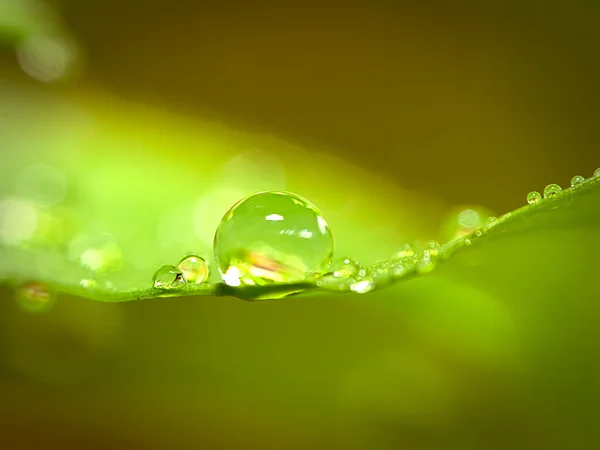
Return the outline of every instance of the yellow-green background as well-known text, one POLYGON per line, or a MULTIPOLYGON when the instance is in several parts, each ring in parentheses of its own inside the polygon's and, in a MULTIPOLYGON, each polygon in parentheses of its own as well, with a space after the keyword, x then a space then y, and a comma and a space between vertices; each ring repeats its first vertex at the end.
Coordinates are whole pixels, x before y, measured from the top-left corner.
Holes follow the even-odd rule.
MULTIPOLYGON (((69 194, 64 204, 76 213, 79 228, 93 232, 111 231, 122 248, 126 266, 116 280, 131 288, 149 284, 153 270, 191 248, 210 254, 210 239, 219 217, 239 197, 260 189, 286 188, 312 200, 328 218, 336 238, 336 252, 369 263, 389 257, 404 240, 443 238, 444 218, 462 205, 482 205, 498 215, 524 204, 526 192, 556 181, 565 187, 573 174, 590 175, 599 164, 598 83, 599 6, 592 2, 278 2, 92 1, 65 0, 54 3, 82 51, 81 72, 70 80, 47 85, 28 79, 14 60, 15 33, 6 33, 0 56, 0 195, 12 196, 16 172, 39 161, 61 168, 69 177, 69 194), (203 219, 193 209, 204 200, 203 219)), ((600 378, 598 349, 598 225, 589 223, 576 229, 552 228, 491 243, 482 253, 470 252, 427 277, 363 296, 321 296, 252 304, 230 298, 155 299, 114 305, 60 295, 54 311, 35 316, 17 308, 12 289, 2 287, 0 307, 0 448, 126 448, 175 449, 224 448, 587 449, 596 448, 600 378)), ((29 262, 2 249, 1 264, 26 270, 29 262)))

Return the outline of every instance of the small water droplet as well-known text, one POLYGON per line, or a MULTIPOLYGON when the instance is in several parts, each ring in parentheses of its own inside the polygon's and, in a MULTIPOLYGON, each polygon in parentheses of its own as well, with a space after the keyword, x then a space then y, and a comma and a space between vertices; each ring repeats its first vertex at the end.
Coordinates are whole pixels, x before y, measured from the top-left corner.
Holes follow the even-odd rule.
POLYGON ((426 273, 431 272, 435 268, 436 262, 434 255, 431 254, 429 250, 425 250, 418 258, 416 264, 416 268, 419 273, 426 273))
POLYGON ((52 309, 56 301, 56 297, 47 285, 42 283, 33 282, 25 284, 16 290, 17 303, 24 309, 30 312, 39 313, 46 312, 52 309))
POLYGON ((92 279, 82 279, 80 282, 80 286, 84 288, 97 288, 98 286, 98 284, 96 280, 92 279))
POLYGON ((318 279, 317 284, 319 287, 327 290, 336 292, 349 290, 350 286, 354 280, 352 278, 336 277, 331 273, 325 275, 318 279))
POLYGON ((550 184, 544 188, 544 198, 548 198, 556 196, 556 195, 562 191, 562 189, 559 185, 555 184, 550 184))
POLYGON ((527 196, 527 200, 528 204, 537 204, 540 200, 541 202, 542 197, 540 193, 536 191, 531 191, 527 196))
POLYGON ((308 272, 316 275, 326 273, 330 267, 333 250, 333 238, 332 233, 324 217, 314 205, 305 199, 292 193, 269 191, 251 195, 236 203, 224 216, 216 231, 214 243, 214 252, 223 281, 230 286, 251 285, 261 285, 302 281, 308 272))
POLYGON ((330 270, 335 278, 348 278, 356 276, 360 269, 360 267, 358 263, 349 258, 343 258, 339 260, 332 265, 330 270))
POLYGON ((409 243, 403 243, 399 251, 392 257, 395 259, 401 259, 414 256, 415 252, 415 250, 413 246, 409 243))
POLYGON ((464 243, 466 246, 470 246, 472 243, 471 239, 465 239, 464 243))
POLYGON ((600 168, 596 169, 593 175, 593 177, 600 177, 600 168))
POLYGON ((185 283, 185 278, 181 270, 174 266, 170 265, 164 265, 156 271, 153 277, 153 286, 157 288, 174 288, 180 286, 185 283))
POLYGON ((585 178, 582 176, 576 175, 578 176, 574 176, 571 181, 571 187, 575 187, 575 186, 579 185, 585 181, 585 178))
POLYGON ((426 247, 426 250, 429 251, 430 255, 433 256, 438 256, 441 250, 441 245, 436 241, 429 241, 426 247))
POLYGON ((482 236, 482 232, 481 230, 477 230, 475 233, 476 238, 477 237, 481 237, 482 236))
POLYGON ((200 284, 206 281, 209 275, 209 266, 205 259, 199 256, 194 255, 190 255, 183 258, 178 265, 179 270, 182 272, 187 283, 196 284, 200 284))
POLYGON ((373 280, 368 278, 364 278, 366 279, 361 279, 355 282, 350 285, 350 290, 357 293, 366 293, 374 289, 375 286, 373 280))

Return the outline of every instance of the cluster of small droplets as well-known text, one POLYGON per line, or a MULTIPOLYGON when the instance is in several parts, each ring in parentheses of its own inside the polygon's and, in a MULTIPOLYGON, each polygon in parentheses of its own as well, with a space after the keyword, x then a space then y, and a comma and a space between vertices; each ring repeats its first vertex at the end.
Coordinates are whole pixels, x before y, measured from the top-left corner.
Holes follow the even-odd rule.
MULTIPOLYGON (((539 203, 543 199, 547 199, 555 197, 563 190, 560 185, 552 183, 546 186, 543 191, 543 197, 539 192, 535 191, 530 192, 527 196, 527 204, 535 204, 539 203)), ((577 175, 572 177, 570 184, 570 188, 576 188, 581 186, 587 181, 586 178, 580 175, 577 175)), ((600 168, 597 168, 590 179, 600 177, 600 168)))
POLYGON ((180 287, 186 284, 200 284, 207 281, 209 274, 208 264, 204 258, 194 255, 190 255, 183 258, 177 266, 169 265, 165 265, 159 268, 155 273, 153 277, 153 287, 163 289, 170 289, 180 287))

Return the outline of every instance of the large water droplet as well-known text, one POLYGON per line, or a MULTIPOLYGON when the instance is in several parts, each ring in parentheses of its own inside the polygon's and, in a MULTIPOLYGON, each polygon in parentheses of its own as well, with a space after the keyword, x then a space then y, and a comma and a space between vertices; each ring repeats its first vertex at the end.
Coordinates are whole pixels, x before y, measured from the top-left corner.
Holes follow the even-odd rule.
POLYGON ((527 200, 528 204, 535 204, 539 202, 542 198, 541 194, 540 193, 536 191, 531 191, 527 196, 527 200))
POLYGON ((170 265, 164 265, 156 271, 153 277, 153 286, 157 288, 174 288, 180 286, 185 283, 185 278, 181 270, 174 266, 170 265))
POLYGON ((544 198, 548 198, 556 196, 556 195, 562 191, 562 189, 559 185, 555 184, 550 184, 545 187, 544 192, 544 198))
POLYGON ((349 258, 344 258, 339 260, 332 265, 330 270, 335 278, 348 278, 356 276, 360 269, 360 267, 358 263, 349 258))
POLYGON ((274 191, 256 193, 235 204, 224 216, 215 234, 214 252, 223 281, 230 286, 251 285, 260 285, 302 281, 308 273, 317 275, 326 273, 330 267, 333 250, 333 236, 328 224, 318 209, 306 199, 291 193, 274 191))
POLYGON ((193 255, 189 255, 181 260, 181 261, 178 265, 179 270, 182 272, 186 282, 193 284, 200 284, 206 281, 209 275, 209 268, 205 259, 199 256, 193 255))
POLYGON ((571 181, 571 186, 574 187, 578 185, 579 185, 585 181, 585 178, 582 176, 576 175, 578 176, 574 176, 571 181))
POLYGON ((46 312, 53 308, 56 298, 52 291, 46 285, 41 283, 31 282, 32 283, 27 283, 20 287, 16 292, 17 302, 22 308, 30 312, 39 313, 46 312))
POLYGON ((593 175, 593 177, 600 177, 600 168, 596 169, 593 175))

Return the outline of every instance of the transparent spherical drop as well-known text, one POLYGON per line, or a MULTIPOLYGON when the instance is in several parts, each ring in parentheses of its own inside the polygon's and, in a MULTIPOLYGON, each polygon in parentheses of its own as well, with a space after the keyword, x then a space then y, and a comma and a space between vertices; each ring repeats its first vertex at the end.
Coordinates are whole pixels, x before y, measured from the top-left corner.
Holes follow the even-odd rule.
POLYGON ((181 270, 174 266, 170 265, 164 265, 156 271, 153 277, 153 286, 157 288, 174 288, 180 286, 185 283, 185 278, 181 270))
POLYGON ((359 264, 355 261, 349 258, 343 258, 333 263, 330 270, 335 278, 348 278, 356 276, 360 268, 359 264))
POLYGON ((200 284, 206 281, 209 275, 209 267, 205 259, 199 256, 193 255, 189 255, 181 260, 178 266, 179 269, 182 273, 187 283, 196 284, 200 284))
POLYGON ((230 286, 251 285, 297 282, 302 280, 309 274, 317 275, 326 273, 330 267, 333 250, 333 236, 328 224, 318 209, 306 199, 292 193, 273 191, 269 191, 251 195, 238 202, 226 213, 216 231, 214 243, 214 252, 223 281, 230 286))
POLYGON ((550 184, 545 187, 544 192, 544 198, 554 197, 555 196, 562 191, 562 189, 559 185, 555 184, 550 184))
POLYGON ((574 176, 571 181, 571 186, 574 187, 584 182, 585 180, 586 179, 582 176, 576 175, 578 176, 574 176))
POLYGON ((50 311, 54 306, 57 298, 47 285, 40 283, 31 282, 33 283, 27 283, 17 289, 16 294, 17 303, 24 309, 30 312, 39 313, 50 311))
POLYGON ((541 194, 540 193, 536 191, 531 191, 527 196, 527 200, 528 204, 535 204, 539 202, 542 198, 541 194))

